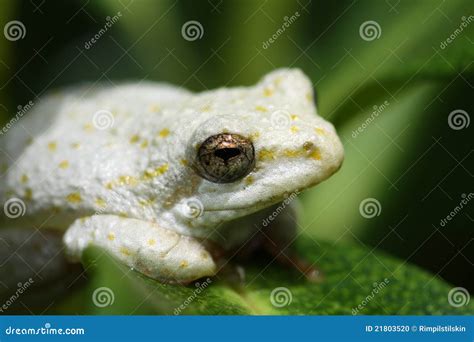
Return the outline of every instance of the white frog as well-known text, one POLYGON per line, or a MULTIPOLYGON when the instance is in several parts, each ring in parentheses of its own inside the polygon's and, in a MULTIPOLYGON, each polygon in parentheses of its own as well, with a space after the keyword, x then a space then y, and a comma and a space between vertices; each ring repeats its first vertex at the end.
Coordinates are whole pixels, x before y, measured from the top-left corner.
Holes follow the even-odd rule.
MULTIPOLYGON (((79 261, 84 250, 91 245, 95 245, 141 273, 164 282, 186 283, 202 277, 215 275, 229 259, 221 255, 255 245, 255 240, 271 242, 278 256, 297 236, 289 202, 301 191, 325 180, 340 168, 343 158, 343 148, 333 125, 317 115, 311 81, 298 69, 279 69, 270 73, 254 86, 219 89, 196 93, 166 84, 141 82, 109 86, 82 85, 51 94, 39 102, 2 137, 0 148, 2 175, 0 195, 4 204, 19 200, 26 205, 24 216, 8 220, 7 225, 66 229, 63 239, 67 254, 73 261, 79 261)), ((297 263, 304 274, 310 272, 310 263, 297 263)))

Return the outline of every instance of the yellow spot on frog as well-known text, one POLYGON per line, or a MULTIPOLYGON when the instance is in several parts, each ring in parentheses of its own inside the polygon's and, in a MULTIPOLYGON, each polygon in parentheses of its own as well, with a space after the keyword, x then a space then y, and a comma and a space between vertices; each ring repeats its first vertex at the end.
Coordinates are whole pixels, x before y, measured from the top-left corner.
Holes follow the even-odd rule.
POLYGON ((153 170, 146 170, 144 173, 143 177, 145 180, 149 180, 155 177, 159 176, 163 174, 167 171, 169 167, 168 163, 166 163, 158 167, 153 170))
POLYGON ((94 130, 94 128, 92 124, 90 123, 88 123, 84 125, 83 128, 86 132, 90 132, 94 130))
POLYGON ((134 135, 130 138, 130 143, 132 143, 133 144, 138 142, 140 138, 139 135, 136 134, 134 135))
POLYGON ((306 99, 310 102, 314 101, 313 100, 313 96, 311 92, 307 92, 309 93, 306 93, 306 99))
POLYGON ((258 159, 262 161, 267 160, 271 160, 275 159, 275 154, 272 150, 264 149, 263 149, 258 152, 258 159))
POLYGON ((115 239, 115 234, 111 232, 109 234, 108 232, 107 239, 110 241, 114 241, 115 239))
POLYGON ((267 112, 268 110, 266 107, 262 106, 257 106, 256 105, 255 110, 262 112, 267 112))
POLYGON ((323 129, 318 127, 316 129, 315 127, 315 132, 320 135, 325 135, 326 133, 327 132, 323 129))
POLYGON ((152 106, 151 104, 149 108, 150 112, 160 112, 161 108, 156 104, 153 104, 152 106))
POLYGON ((31 200, 33 196, 32 189, 30 188, 26 188, 25 191, 24 198, 27 200, 31 200))
POLYGON ((131 176, 128 176, 124 175, 126 176, 121 176, 118 178, 117 185, 124 186, 122 185, 126 185, 135 186, 138 182, 136 178, 131 176))
POLYGON ((290 129, 291 133, 297 133, 299 130, 300 129, 296 126, 291 126, 290 129))
POLYGON ((80 144, 76 142, 77 143, 71 143, 71 147, 74 149, 78 149, 80 146, 80 144))
POLYGON ((166 129, 162 129, 159 133, 159 136, 162 138, 166 138, 170 133, 169 129, 165 128, 166 129))
POLYGON ((138 201, 141 206, 149 206, 153 205, 156 201, 156 198, 152 198, 154 199, 141 199, 138 201))
POLYGON ((57 143, 55 142, 49 142, 48 145, 48 150, 52 152, 56 151, 57 147, 57 143))
POLYGON ((254 180, 255 179, 251 176, 247 176, 244 180, 246 185, 249 185, 253 184, 254 180))
POLYGON ((68 168, 69 166, 69 162, 66 160, 64 160, 60 162, 58 166, 59 168, 64 169, 68 168))
POLYGON ((188 262, 183 260, 183 262, 182 260, 179 267, 181 268, 185 268, 188 267, 189 263, 188 262))
POLYGON ((273 90, 269 88, 265 88, 263 92, 263 94, 265 97, 269 97, 273 95, 273 90))
POLYGON ((184 166, 188 166, 189 163, 188 162, 186 159, 181 159, 180 162, 180 164, 184 166))
POLYGON ((148 147, 148 140, 145 139, 141 144, 140 147, 144 149, 147 147, 148 147))
POLYGON ((107 206, 107 204, 105 200, 103 198, 99 197, 95 199, 95 203, 98 207, 103 208, 107 206))
POLYGON ((73 193, 71 193, 67 195, 66 200, 71 203, 79 203, 83 200, 82 199, 81 195, 77 192, 73 193))
POLYGON ((120 253, 125 256, 130 256, 132 254, 129 249, 128 249, 125 247, 121 247, 120 249, 120 253))
POLYGON ((293 158, 301 156, 303 152, 301 151, 288 149, 284 149, 286 150, 283 150, 283 155, 290 158, 293 158))
POLYGON ((294 114, 291 114, 290 116, 291 120, 293 120, 294 121, 299 119, 298 115, 294 114))
POLYGON ((23 184, 27 183, 29 180, 28 176, 25 174, 23 174, 20 179, 20 182, 23 184))
POLYGON ((211 106, 209 105, 205 105, 201 107, 201 111, 204 112, 209 112, 211 110, 211 106))
POLYGON ((148 241, 148 245, 151 246, 155 245, 156 244, 156 240, 154 239, 149 239, 148 241))
POLYGON ((309 153, 308 157, 316 160, 320 160, 321 159, 321 155, 319 150, 317 148, 315 149, 309 153))

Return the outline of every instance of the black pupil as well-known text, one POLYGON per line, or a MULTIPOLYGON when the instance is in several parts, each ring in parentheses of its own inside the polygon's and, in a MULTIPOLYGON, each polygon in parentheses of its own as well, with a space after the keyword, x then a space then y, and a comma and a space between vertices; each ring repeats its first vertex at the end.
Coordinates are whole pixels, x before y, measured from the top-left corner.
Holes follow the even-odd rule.
POLYGON ((225 161, 237 156, 241 153, 239 149, 237 148, 221 148, 223 149, 219 149, 214 152, 215 156, 224 160, 225 161))

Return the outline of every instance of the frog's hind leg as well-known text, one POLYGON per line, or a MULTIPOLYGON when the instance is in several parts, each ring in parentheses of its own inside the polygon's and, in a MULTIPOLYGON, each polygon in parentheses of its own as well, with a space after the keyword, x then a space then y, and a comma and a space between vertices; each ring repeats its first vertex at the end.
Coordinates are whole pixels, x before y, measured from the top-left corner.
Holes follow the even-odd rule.
POLYGON ((98 246, 111 254, 127 265, 150 277, 164 282, 177 283, 188 283, 201 277, 214 275, 216 271, 216 265, 212 257, 202 244, 197 240, 164 228, 157 224, 136 219, 124 218, 112 215, 97 215, 76 220, 64 235, 64 241, 67 251, 71 258, 79 260, 84 250, 90 245, 98 246))

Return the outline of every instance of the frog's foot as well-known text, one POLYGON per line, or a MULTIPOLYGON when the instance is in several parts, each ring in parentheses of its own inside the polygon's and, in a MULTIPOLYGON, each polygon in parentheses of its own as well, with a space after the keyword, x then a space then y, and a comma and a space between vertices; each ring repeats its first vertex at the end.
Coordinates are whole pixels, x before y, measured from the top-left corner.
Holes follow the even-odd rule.
POLYGON ((205 276, 211 276, 216 273, 217 267, 211 255, 201 243, 192 237, 184 236, 153 223, 136 219, 124 218, 112 215, 97 215, 79 219, 70 226, 63 239, 69 256, 74 260, 80 260, 83 251, 90 245, 98 246, 111 254, 127 265, 152 278, 171 283, 187 283, 205 276))

